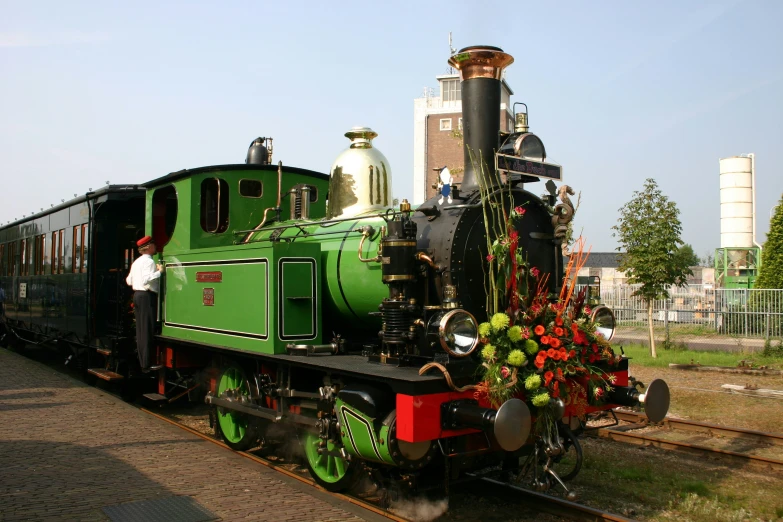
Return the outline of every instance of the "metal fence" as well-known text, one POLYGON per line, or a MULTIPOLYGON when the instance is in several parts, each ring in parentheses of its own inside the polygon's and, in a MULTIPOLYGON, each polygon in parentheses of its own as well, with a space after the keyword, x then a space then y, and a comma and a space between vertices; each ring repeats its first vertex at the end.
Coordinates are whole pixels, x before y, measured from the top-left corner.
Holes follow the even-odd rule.
MULTIPOLYGON (((783 337, 783 290, 714 288, 710 285, 691 285, 683 287, 673 287, 669 289, 669 299, 653 301, 654 329, 668 338, 674 337, 690 337, 722 335, 755 339, 778 339, 783 337)), ((647 327, 647 305, 641 297, 633 295, 639 285, 601 286, 601 301, 614 310, 618 324, 619 330, 640 330, 647 327)))

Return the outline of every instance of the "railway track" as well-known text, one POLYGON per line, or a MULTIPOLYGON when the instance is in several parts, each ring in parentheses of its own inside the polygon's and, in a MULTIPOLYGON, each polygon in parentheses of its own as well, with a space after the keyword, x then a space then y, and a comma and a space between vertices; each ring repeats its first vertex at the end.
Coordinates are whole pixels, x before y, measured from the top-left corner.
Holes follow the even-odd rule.
POLYGON ((477 481, 498 488, 506 494, 513 496, 515 502, 520 503, 536 510, 567 519, 588 522, 633 522, 633 520, 625 517, 566 500, 512 485, 505 482, 486 477, 481 478, 477 477, 477 481))
POLYGON ((616 419, 630 423, 623 425, 597 428, 597 436, 617 441, 640 445, 653 446, 669 450, 716 455, 745 464, 769 470, 783 471, 783 460, 746 453, 739 452, 686 442, 671 440, 648 433, 631 433, 632 430, 656 426, 660 426, 665 429, 675 431, 683 431, 715 437, 722 437, 745 440, 759 445, 770 446, 783 446, 783 435, 779 434, 721 426, 714 424, 667 418, 658 425, 651 425, 643 415, 630 412, 614 411, 616 419))
MULTIPOLYGON (((473 476, 474 480, 467 483, 471 485, 479 484, 488 485, 500 490, 490 493, 494 495, 512 496, 515 503, 523 505, 535 511, 542 512, 576 521, 591 522, 633 522, 627 518, 559 498, 529 490, 487 477, 473 476)), ((411 520, 393 513, 365 500, 350 495, 329 492, 320 487, 311 479, 292 472, 275 464, 268 460, 248 452, 235 452, 242 456, 299 481, 312 486, 339 499, 349 502, 390 520, 407 522, 411 520)), ((211 436, 189 427, 173 419, 141 407, 144 412, 231 451, 225 444, 211 436)), ((466 483, 461 483, 458 488, 466 483)))

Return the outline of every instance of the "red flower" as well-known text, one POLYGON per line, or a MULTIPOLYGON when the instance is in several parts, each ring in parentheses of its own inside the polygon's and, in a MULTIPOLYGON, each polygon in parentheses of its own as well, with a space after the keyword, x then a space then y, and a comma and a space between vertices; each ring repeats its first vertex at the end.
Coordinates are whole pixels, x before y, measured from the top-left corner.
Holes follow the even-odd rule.
POLYGON ((554 398, 558 398, 560 394, 559 389, 559 383, 556 381, 553 386, 553 394, 552 394, 554 398))
POLYGON ((598 346, 594 344, 593 343, 592 350, 593 352, 597 354, 599 351, 598 346))
MULTIPOLYGON (((562 326, 563 324, 563 319, 559 316, 558 315, 555 319, 555 324, 558 326, 562 326)), ((557 335, 561 335, 563 334, 559 334, 557 335)))
POLYGON ((571 329, 575 334, 578 330, 578 324, 576 323, 572 323, 571 325, 571 329))
POLYGON ((558 338, 552 337, 549 340, 549 345, 553 347, 553 348, 557 348, 560 347, 561 343, 561 342, 558 338))
POLYGON ((554 375, 552 371, 548 371, 544 373, 545 386, 549 386, 550 383, 554 376, 554 375))
POLYGON ((550 337, 545 335, 541 337, 540 342, 545 345, 549 344, 550 340, 550 337))
POLYGON ((514 208, 514 212, 518 215, 523 215, 526 213, 526 209, 521 206, 521 205, 514 208))
POLYGON ((591 353, 589 356, 589 361, 590 363, 594 363, 596 359, 596 355, 591 353))
POLYGON ((501 367, 501 374, 504 379, 509 377, 507 376, 509 376, 511 372, 509 370, 506 366, 502 366, 504 367, 501 367))
POLYGON ((559 327, 555 327, 554 330, 555 335, 562 337, 564 335, 564 331, 563 329, 559 327))
POLYGON ((536 358, 534 363, 536 367, 536 368, 540 369, 544 366, 545 362, 545 358, 536 357, 538 358, 536 358))
POLYGON ((517 231, 513 231, 509 233, 509 240, 511 244, 516 244, 518 241, 518 233, 517 231))
POLYGON ((541 325, 537 325, 534 330, 534 333, 539 336, 544 334, 545 330, 545 328, 541 325))
POLYGON ((546 351, 548 358, 555 358, 557 352, 552 348, 551 348, 546 351))
POLYGON ((540 272, 540 270, 535 267, 531 267, 530 272, 532 276, 537 278, 539 276, 540 272))
POLYGON ((575 350, 570 350, 570 351, 568 355, 569 358, 573 358, 577 355, 576 354, 575 350))
POLYGON ((486 258, 488 262, 491 262, 495 257, 494 255, 490 254, 486 256, 486 258))
POLYGON ((586 315, 590 315, 591 314, 591 310, 590 307, 586 306, 584 308, 584 312, 586 315))

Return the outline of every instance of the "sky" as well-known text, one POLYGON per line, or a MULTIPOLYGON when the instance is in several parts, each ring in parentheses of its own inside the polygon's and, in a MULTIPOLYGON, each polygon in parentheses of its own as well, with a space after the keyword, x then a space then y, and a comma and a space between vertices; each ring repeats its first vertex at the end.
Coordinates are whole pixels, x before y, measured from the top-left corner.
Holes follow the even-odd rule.
POLYGON ((273 136, 276 162, 326 172, 349 141, 342 135, 354 125, 371 126, 380 136, 373 142, 392 163, 395 197, 412 199, 413 139, 413 100, 447 71, 449 31, 457 48, 481 44, 497 46, 516 58, 505 74, 517 100, 529 106, 531 130, 544 140, 549 159, 564 166, 565 181, 582 195, 575 222, 594 251, 611 251, 618 246, 611 233, 622 206, 652 177, 680 210, 684 239, 701 257, 720 246, 719 158, 755 152, 757 165, 757 241, 764 242, 771 214, 783 191, 783 1, 539 2, 527 1, 269 2, 11 2, 0 0, 0 222, 5 223, 107 183, 140 183, 184 168, 243 162, 249 143, 257 136, 273 136))

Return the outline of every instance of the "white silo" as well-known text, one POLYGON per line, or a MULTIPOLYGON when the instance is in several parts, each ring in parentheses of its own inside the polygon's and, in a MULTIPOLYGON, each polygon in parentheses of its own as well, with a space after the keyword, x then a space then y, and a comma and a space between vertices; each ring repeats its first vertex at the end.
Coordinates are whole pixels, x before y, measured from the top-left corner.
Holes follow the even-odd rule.
POLYGON ((754 214, 755 193, 753 165, 753 155, 744 155, 720 159, 720 191, 721 213, 721 248, 728 248, 749 248, 754 246, 755 235, 754 214))
POLYGON ((756 242, 755 211, 755 160, 754 153, 720 159, 721 244, 721 248, 716 251, 716 270, 721 286, 739 288, 748 288, 753 286, 759 265, 761 246, 756 242))

